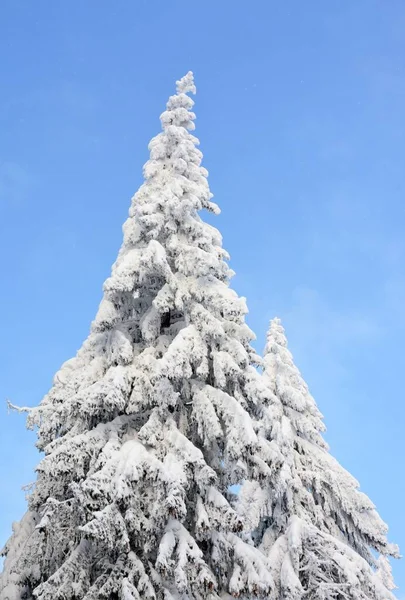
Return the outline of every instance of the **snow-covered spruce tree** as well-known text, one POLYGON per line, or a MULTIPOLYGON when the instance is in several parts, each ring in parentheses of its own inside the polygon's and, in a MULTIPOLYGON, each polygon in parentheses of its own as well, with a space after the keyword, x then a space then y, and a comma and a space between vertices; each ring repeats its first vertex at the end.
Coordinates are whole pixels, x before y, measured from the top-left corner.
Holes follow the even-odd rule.
POLYGON ((227 592, 239 597, 270 596, 272 588, 269 562, 262 552, 242 539, 243 523, 232 505, 234 498, 229 488, 247 477, 255 479, 268 475, 272 446, 256 436, 250 416, 256 402, 266 402, 266 390, 255 367, 257 358, 249 343, 253 336, 245 322, 246 302, 228 287, 231 273, 218 231, 202 221, 198 213, 202 209, 219 212, 211 196, 196 139, 192 134, 194 116, 189 92, 196 92, 191 72, 177 83, 177 94, 171 97, 161 118, 163 131, 149 143, 150 157, 144 168, 145 182, 134 196, 128 219, 123 226, 124 242, 104 288, 104 295, 89 336, 75 357, 64 364, 54 378, 53 387, 38 407, 29 411, 28 426, 38 428, 38 448, 46 454, 37 469, 37 482, 29 500, 29 510, 5 548, 6 561, 0 584, 1 600, 133 600, 217 598, 227 592))
POLYGON ((261 419, 255 428, 267 437, 275 441, 283 456, 282 462, 274 461, 266 493, 258 482, 246 482, 242 487, 240 498, 240 512, 244 517, 248 528, 254 531, 253 537, 270 561, 277 596, 290 600, 306 599, 333 600, 384 600, 393 598, 390 591, 394 586, 387 556, 399 557, 397 547, 386 542, 387 529, 367 496, 359 491, 359 484, 331 455, 322 436, 324 429, 322 417, 287 347, 287 341, 279 319, 274 319, 270 324, 264 358, 263 380, 278 400, 279 416, 275 411, 276 404, 271 404, 271 419, 264 405, 261 419))

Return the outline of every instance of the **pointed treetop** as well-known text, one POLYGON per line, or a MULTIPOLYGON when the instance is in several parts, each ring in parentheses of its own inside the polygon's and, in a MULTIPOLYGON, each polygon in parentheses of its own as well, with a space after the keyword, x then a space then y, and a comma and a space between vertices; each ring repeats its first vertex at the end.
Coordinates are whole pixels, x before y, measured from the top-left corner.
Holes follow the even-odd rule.
MULTIPOLYGON (((194 82, 193 74, 190 70, 183 78, 176 82, 176 94, 169 97, 165 110, 160 117, 163 130, 170 133, 169 136, 173 142, 174 137, 178 142, 179 136, 184 139, 184 132, 180 132, 172 127, 180 127, 190 131, 195 129, 194 121, 196 117, 191 110, 194 105, 194 101, 186 94, 191 93, 196 94, 196 89, 194 82)), ((199 142, 195 137, 189 140, 196 146, 199 142)), ((153 144, 157 137, 151 143, 153 144)))
POLYGON ((284 409, 295 428, 303 438, 326 450, 328 446, 321 434, 326 429, 322 420, 322 415, 309 391, 308 387, 295 363, 292 355, 288 348, 288 343, 284 329, 279 318, 275 318, 270 321, 270 325, 267 333, 266 344, 264 352, 264 376, 273 391, 283 404, 284 409))
POLYGON ((266 345, 264 353, 265 355, 271 352, 271 345, 275 342, 279 345, 283 347, 287 347, 287 341, 284 328, 281 323, 281 319, 275 316, 270 322, 266 340, 266 345))
POLYGON ((183 93, 189 93, 196 94, 196 87, 194 83, 194 79, 193 72, 189 71, 186 75, 176 82, 176 89, 178 94, 183 93))

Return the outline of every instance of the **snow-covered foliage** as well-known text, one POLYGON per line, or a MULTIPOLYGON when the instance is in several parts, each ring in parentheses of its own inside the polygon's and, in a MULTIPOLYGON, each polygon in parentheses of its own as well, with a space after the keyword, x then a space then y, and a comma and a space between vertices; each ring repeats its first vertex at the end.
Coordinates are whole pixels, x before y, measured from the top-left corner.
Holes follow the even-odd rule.
POLYGON ((394 582, 391 565, 387 557, 383 555, 380 555, 377 560, 377 576, 380 578, 387 589, 392 590, 397 587, 394 582))
POLYGON ((283 457, 281 462, 273 461, 266 492, 257 481, 246 481, 240 493, 239 509, 259 546, 270 560, 274 582, 280 597, 295 600, 303 598, 320 599, 371 599, 380 600, 393 598, 389 590, 394 587, 387 555, 398 556, 398 549, 387 542, 387 527, 380 518, 369 498, 359 490, 359 484, 331 455, 321 434, 325 430, 321 415, 287 347, 287 341, 279 319, 274 319, 270 324, 265 351, 263 381, 279 402, 270 406, 271 416, 265 404, 257 429, 277 446, 283 457), (380 555, 377 574, 376 569, 375 551, 380 555))
POLYGON ((387 529, 369 499, 360 491, 357 482, 330 454, 323 438, 323 419, 288 351, 283 329, 276 318, 271 324, 265 353, 263 377, 255 369, 260 360, 250 345, 253 335, 245 323, 246 303, 228 285, 232 275, 219 232, 200 218, 200 210, 219 211, 211 196, 197 140, 190 132, 194 129, 193 101, 188 94, 196 92, 192 72, 180 80, 161 117, 163 131, 149 142, 150 159, 144 167, 145 181, 132 200, 129 216, 123 227, 123 241, 89 335, 76 356, 62 365, 48 394, 37 408, 28 409, 28 426, 38 430, 37 448, 43 452, 28 510, 4 548, 5 564, 0 579, 0 600, 187 600, 266 597, 275 600, 391 600, 394 584, 387 556, 399 554, 386 540, 387 529), (233 486, 242 486, 237 500, 233 486))
POLYGON ((104 283, 104 295, 89 336, 75 357, 65 363, 54 377, 53 386, 39 406, 29 412, 28 425, 38 429, 38 448, 45 454, 37 469, 37 482, 29 501, 29 510, 5 548, 5 568, 0 580, 1 600, 113 600, 215 598, 227 593, 237 596, 270 596, 273 586, 269 559, 245 537, 243 521, 234 508, 231 487, 247 478, 255 482, 268 476, 270 462, 276 450, 268 440, 258 437, 249 415, 258 402, 270 404, 272 398, 255 369, 256 356, 249 343, 254 336, 245 323, 246 302, 229 288, 230 271, 219 231, 204 222, 198 214, 203 208, 216 213, 196 137, 189 132, 194 129, 193 101, 188 94, 196 92, 191 72, 177 83, 177 93, 170 98, 161 117, 163 131, 149 142, 150 158, 144 168, 145 181, 133 198, 128 218, 123 227, 124 240, 110 277, 104 283))

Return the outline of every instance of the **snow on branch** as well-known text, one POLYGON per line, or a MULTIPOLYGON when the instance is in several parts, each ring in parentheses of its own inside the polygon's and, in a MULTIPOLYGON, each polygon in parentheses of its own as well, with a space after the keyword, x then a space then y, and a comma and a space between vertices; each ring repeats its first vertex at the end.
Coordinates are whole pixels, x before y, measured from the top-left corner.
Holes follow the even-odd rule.
POLYGON ((196 94, 196 87, 194 83, 194 79, 193 72, 189 71, 186 75, 176 82, 176 87, 177 93, 191 93, 196 94))
POLYGON ((11 403, 9 399, 7 397, 6 401, 7 405, 7 409, 8 413, 9 414, 11 410, 15 411, 19 413, 29 413, 33 410, 32 409, 31 407, 20 407, 11 403))

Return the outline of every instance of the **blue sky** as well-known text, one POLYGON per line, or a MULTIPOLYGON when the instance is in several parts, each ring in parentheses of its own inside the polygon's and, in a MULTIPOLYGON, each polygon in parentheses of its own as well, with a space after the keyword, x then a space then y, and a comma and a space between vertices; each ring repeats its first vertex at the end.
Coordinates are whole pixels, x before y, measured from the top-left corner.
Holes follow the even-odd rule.
MULTIPOLYGON (((233 286, 249 300, 249 323, 257 334, 257 346, 261 351, 269 317, 282 317, 294 355, 325 417, 332 452, 358 479, 390 526, 390 538, 405 547, 404 406, 405 268, 404 156, 405 152, 405 6, 402 0, 285 0, 215 1, 91 0, 85 2, 2 0, 0 11, 0 133, 0 255, 3 291, 0 297, 0 397, 21 405, 36 405, 49 388, 53 374, 81 345, 100 300, 102 285, 121 243, 121 229, 133 192, 139 187, 149 139, 159 131, 159 117, 177 79, 190 69, 195 71, 197 127, 213 193, 223 212, 214 222, 222 233, 236 272, 233 286)), ((7 415, 4 403, 0 410, 0 544, 9 536, 11 522, 23 514, 25 503, 21 486, 34 480, 33 468, 38 460, 33 434, 25 431, 22 415, 7 415)), ((405 566, 397 562, 394 567, 400 598, 405 598, 405 566)))

